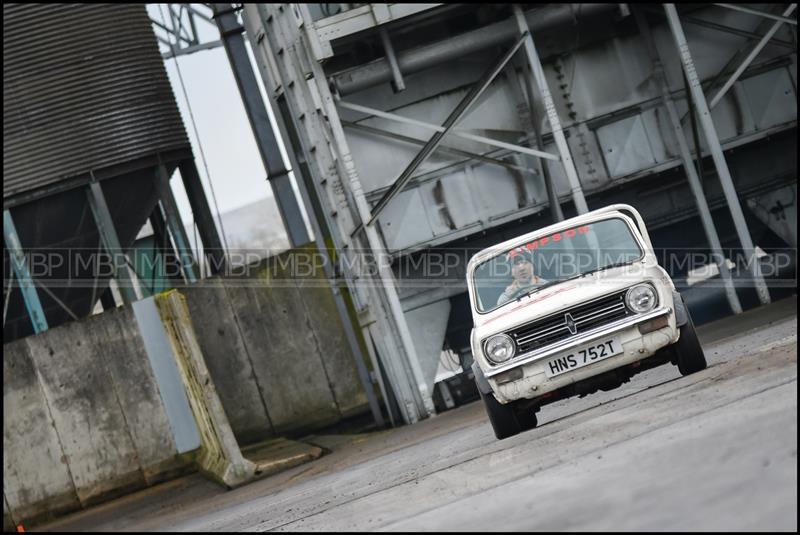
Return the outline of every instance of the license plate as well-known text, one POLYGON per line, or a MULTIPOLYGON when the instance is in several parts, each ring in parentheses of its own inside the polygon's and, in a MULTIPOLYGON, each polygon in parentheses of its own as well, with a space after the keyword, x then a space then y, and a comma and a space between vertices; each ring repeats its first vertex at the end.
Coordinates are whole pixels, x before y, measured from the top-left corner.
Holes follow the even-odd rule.
POLYGON ((545 363, 545 371, 548 379, 576 369, 580 368, 623 352, 622 345, 618 337, 617 337, 593 343, 573 350, 568 354, 550 360, 545 363))

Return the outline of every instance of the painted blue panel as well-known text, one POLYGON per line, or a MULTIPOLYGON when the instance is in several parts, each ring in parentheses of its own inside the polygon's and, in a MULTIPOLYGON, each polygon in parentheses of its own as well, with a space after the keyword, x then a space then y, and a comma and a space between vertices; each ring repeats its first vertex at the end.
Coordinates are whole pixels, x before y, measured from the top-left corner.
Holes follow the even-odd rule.
POLYGON ((176 358, 173 352, 153 297, 131 303, 150 363, 154 373, 179 454, 200 448, 200 437, 177 365, 176 358))

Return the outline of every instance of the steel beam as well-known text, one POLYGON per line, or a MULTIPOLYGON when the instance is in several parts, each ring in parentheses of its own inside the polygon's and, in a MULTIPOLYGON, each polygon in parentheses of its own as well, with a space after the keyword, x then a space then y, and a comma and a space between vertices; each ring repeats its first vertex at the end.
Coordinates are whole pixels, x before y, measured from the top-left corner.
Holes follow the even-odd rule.
MULTIPOLYGON (((777 21, 772 26, 769 31, 765 34, 750 53, 729 78, 709 103, 709 108, 713 109, 745 70, 751 63, 777 31, 783 23, 782 21, 777 21)), ((795 9, 797 4, 792 3, 783 13, 784 17, 792 13, 795 9)))
MULTIPOLYGON (((724 32, 754 40, 762 38, 762 35, 752 32, 720 24, 689 16, 683 15, 681 18, 683 22, 689 23, 695 25, 724 32)), ((785 48, 793 49, 797 48, 791 42, 775 39, 771 39, 768 44, 778 46, 785 48)))
MULTIPOLYGON (((205 14, 198 10, 190 4, 185 4, 186 9, 193 14, 209 23, 210 24, 214 24, 213 19, 205 14)), ((195 34, 196 36, 196 31, 195 34)))
POLYGON ((128 259, 121 245, 109 210, 100 183, 93 180, 86 189, 87 197, 94 219, 100 235, 102 246, 112 258, 112 264, 114 268, 114 276, 118 283, 121 295, 125 304, 133 303, 138 299, 128 267, 128 259))
MULTIPOLYGON (((45 314, 34 283, 28 268, 24 252, 14 225, 10 210, 4 209, 3 231, 5 244, 8 251, 11 263, 13 274, 17 281, 30 319, 35 333, 39 333, 47 330, 48 326, 45 314)), ((13 286, 9 285, 9 296, 13 286)), ((4 313, 4 324, 5 322, 5 311, 4 313)))
POLYGON ((514 4, 513 9, 519 33, 524 36, 525 49, 532 74, 539 90, 553 135, 570 187, 573 200, 578 214, 588 213, 588 207, 584 197, 581 185, 561 125, 534 42, 533 37, 530 33, 527 21, 523 12, 519 5, 514 4))
POLYGON ((387 30, 385 26, 381 25, 378 30, 379 32, 386 56, 386 58, 389 63, 392 75, 393 89, 396 92, 400 92, 406 89, 402 74, 398 64, 394 49, 387 30))
POLYGON ((511 59, 528 35, 524 33, 517 42, 498 60, 497 64, 491 67, 468 92, 456 106, 442 125, 443 130, 435 133, 395 181, 390 188, 372 209, 371 216, 366 222, 367 226, 372 225, 392 199, 401 191, 416 170, 436 149, 441 143, 444 137, 466 113, 469 109, 483 93, 511 59))
MULTIPOLYGON (((442 144, 437 149, 437 151, 448 153, 452 155, 479 161, 522 172, 538 175, 539 171, 534 169, 507 162, 484 154, 480 154, 451 147, 442 144)), ((421 140, 417 138, 395 133, 390 131, 362 124, 345 121, 341 121, 343 126, 350 129, 359 130, 388 138, 421 146, 425 146, 426 140, 421 140)))
POLYGON ((313 24, 321 40, 328 41, 357 33, 385 23, 415 14, 442 5, 434 3, 424 4, 402 3, 393 3, 391 4, 365 4, 317 21, 313 24))
MULTIPOLYGON (((486 144, 492 146, 555 161, 559 161, 559 157, 550 153, 518 145, 512 144, 481 136, 455 130, 449 130, 448 134, 457 137, 486 144)), ((340 107, 402 123, 410 124, 438 132, 444 132, 444 127, 437 125, 387 112, 382 111, 377 109, 340 100, 336 103, 340 107)))
POLYGON ((156 184, 161 206, 163 208, 167 225, 169 229, 184 271, 184 275, 187 281, 192 283, 198 280, 196 272, 197 265, 193 256, 181 217, 170 186, 169 177, 164 163, 157 165, 156 174, 156 184))
POLYGON ((168 59, 193 53, 204 50, 207 50, 223 46, 222 40, 217 40, 184 47, 176 48, 175 45, 165 40, 159 38, 163 43, 171 47, 170 51, 162 53, 162 59, 168 59))
MULTIPOLYGON (((536 114, 535 107, 535 91, 534 91, 530 67, 527 61, 522 61, 524 85, 524 92, 527 97, 527 105, 529 110, 531 127, 536 145, 540 148, 544 146, 539 119, 536 114)), ((554 222, 559 222, 565 219, 549 167, 546 161, 539 160, 539 163, 547 195, 551 217, 554 222)))
MULTIPOLYGON (((204 254, 211 274, 216 274, 224 272, 226 263, 226 252, 221 241, 205 192, 202 182, 193 158, 188 158, 180 161, 178 165, 182 181, 191 207, 194 220, 198 228, 203 247, 204 254)), ((172 193, 167 181, 168 196, 172 199, 172 193)))
MULTIPOLYGON (((398 53, 397 58, 399 68, 405 76, 450 61, 468 57, 477 52, 514 41, 520 35, 513 17, 496 23, 443 40, 398 53)), ((338 93, 345 96, 373 86, 379 85, 392 79, 391 68, 387 60, 380 59, 361 66, 333 74, 332 79, 338 93)), ((526 16, 531 32, 546 30, 559 25, 571 23, 575 20, 575 9, 569 4, 547 6, 529 11, 526 16)), ((581 4, 581 17, 588 17, 620 9, 619 4, 581 4)))
POLYGON ((634 10, 634 16, 640 31, 643 37, 653 64, 654 78, 660 89, 663 103, 667 110, 678 145, 683 165, 690 187, 695 198, 703 227, 722 279, 729 304, 734 314, 740 314, 742 309, 715 226, 699 176, 693 162, 690 150, 684 134, 676 108, 671 96, 665 74, 663 65, 650 28, 640 9, 635 5, 634 10))
MULTIPOLYGON (((744 43, 739 48, 730 58, 725 64, 713 77, 709 77, 702 85, 704 91, 710 92, 721 86, 727 76, 734 71, 736 66, 742 61, 750 51, 751 42, 754 42, 762 37, 759 36, 748 40, 744 43)), ((756 32, 761 31, 766 32, 766 28, 767 20, 763 20, 755 29, 756 32)), ((681 123, 685 120, 689 113, 688 111, 681 116, 681 123)), ((659 10, 659 14, 665 16, 663 10, 659 10)))
POLYGON ((740 5, 732 4, 715 3, 714 5, 725 8, 755 15, 774 20, 784 22, 797 26, 797 21, 786 16, 779 16, 753 9, 744 7, 740 5))
POLYGON ((179 284, 183 282, 180 272, 174 269, 181 264, 170 238, 168 228, 160 203, 157 203, 149 217, 153 233, 155 248, 162 260, 166 272, 170 280, 174 284, 179 284))
POLYGON ((293 190, 289 173, 283 163, 283 159, 247 53, 243 37, 244 28, 239 23, 231 4, 210 4, 242 99, 268 179, 274 193, 282 220, 292 248, 303 245, 311 241, 298 201, 293 190))
POLYGON ((760 266, 739 201, 711 116, 677 12, 674 4, 664 4, 670 28, 690 86, 691 97, 695 102, 700 120, 734 223, 736 230, 744 251, 748 258, 749 268, 753 277, 759 299, 762 304, 768 304, 770 300, 769 292, 760 270, 760 266))

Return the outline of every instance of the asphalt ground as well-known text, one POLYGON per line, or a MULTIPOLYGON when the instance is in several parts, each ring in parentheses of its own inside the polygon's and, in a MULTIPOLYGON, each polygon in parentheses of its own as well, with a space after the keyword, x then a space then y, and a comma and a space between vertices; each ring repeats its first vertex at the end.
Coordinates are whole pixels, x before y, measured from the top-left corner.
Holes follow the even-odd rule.
POLYGON ((196 473, 66 517, 37 529, 67 531, 117 530, 224 531, 303 530, 665 530, 797 530, 797 305, 795 297, 698 328, 710 367, 703 371, 683 378, 671 364, 641 373, 619 389, 561 401, 541 409, 538 428, 500 442, 495 439, 480 402, 465 405, 412 426, 368 434, 305 437, 331 452, 313 462, 228 492, 196 473))

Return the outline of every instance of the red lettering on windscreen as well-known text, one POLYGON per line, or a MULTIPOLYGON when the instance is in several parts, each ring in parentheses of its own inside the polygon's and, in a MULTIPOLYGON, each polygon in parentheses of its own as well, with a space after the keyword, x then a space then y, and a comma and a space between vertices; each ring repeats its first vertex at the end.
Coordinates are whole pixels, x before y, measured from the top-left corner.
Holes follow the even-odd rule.
POLYGON ((588 225, 578 227, 566 230, 565 231, 546 236, 523 245, 514 249, 508 253, 508 258, 513 258, 518 255, 523 253, 525 250, 529 251, 534 250, 547 245, 550 243, 558 243, 563 240, 573 238, 579 234, 588 234, 592 228, 588 225))

